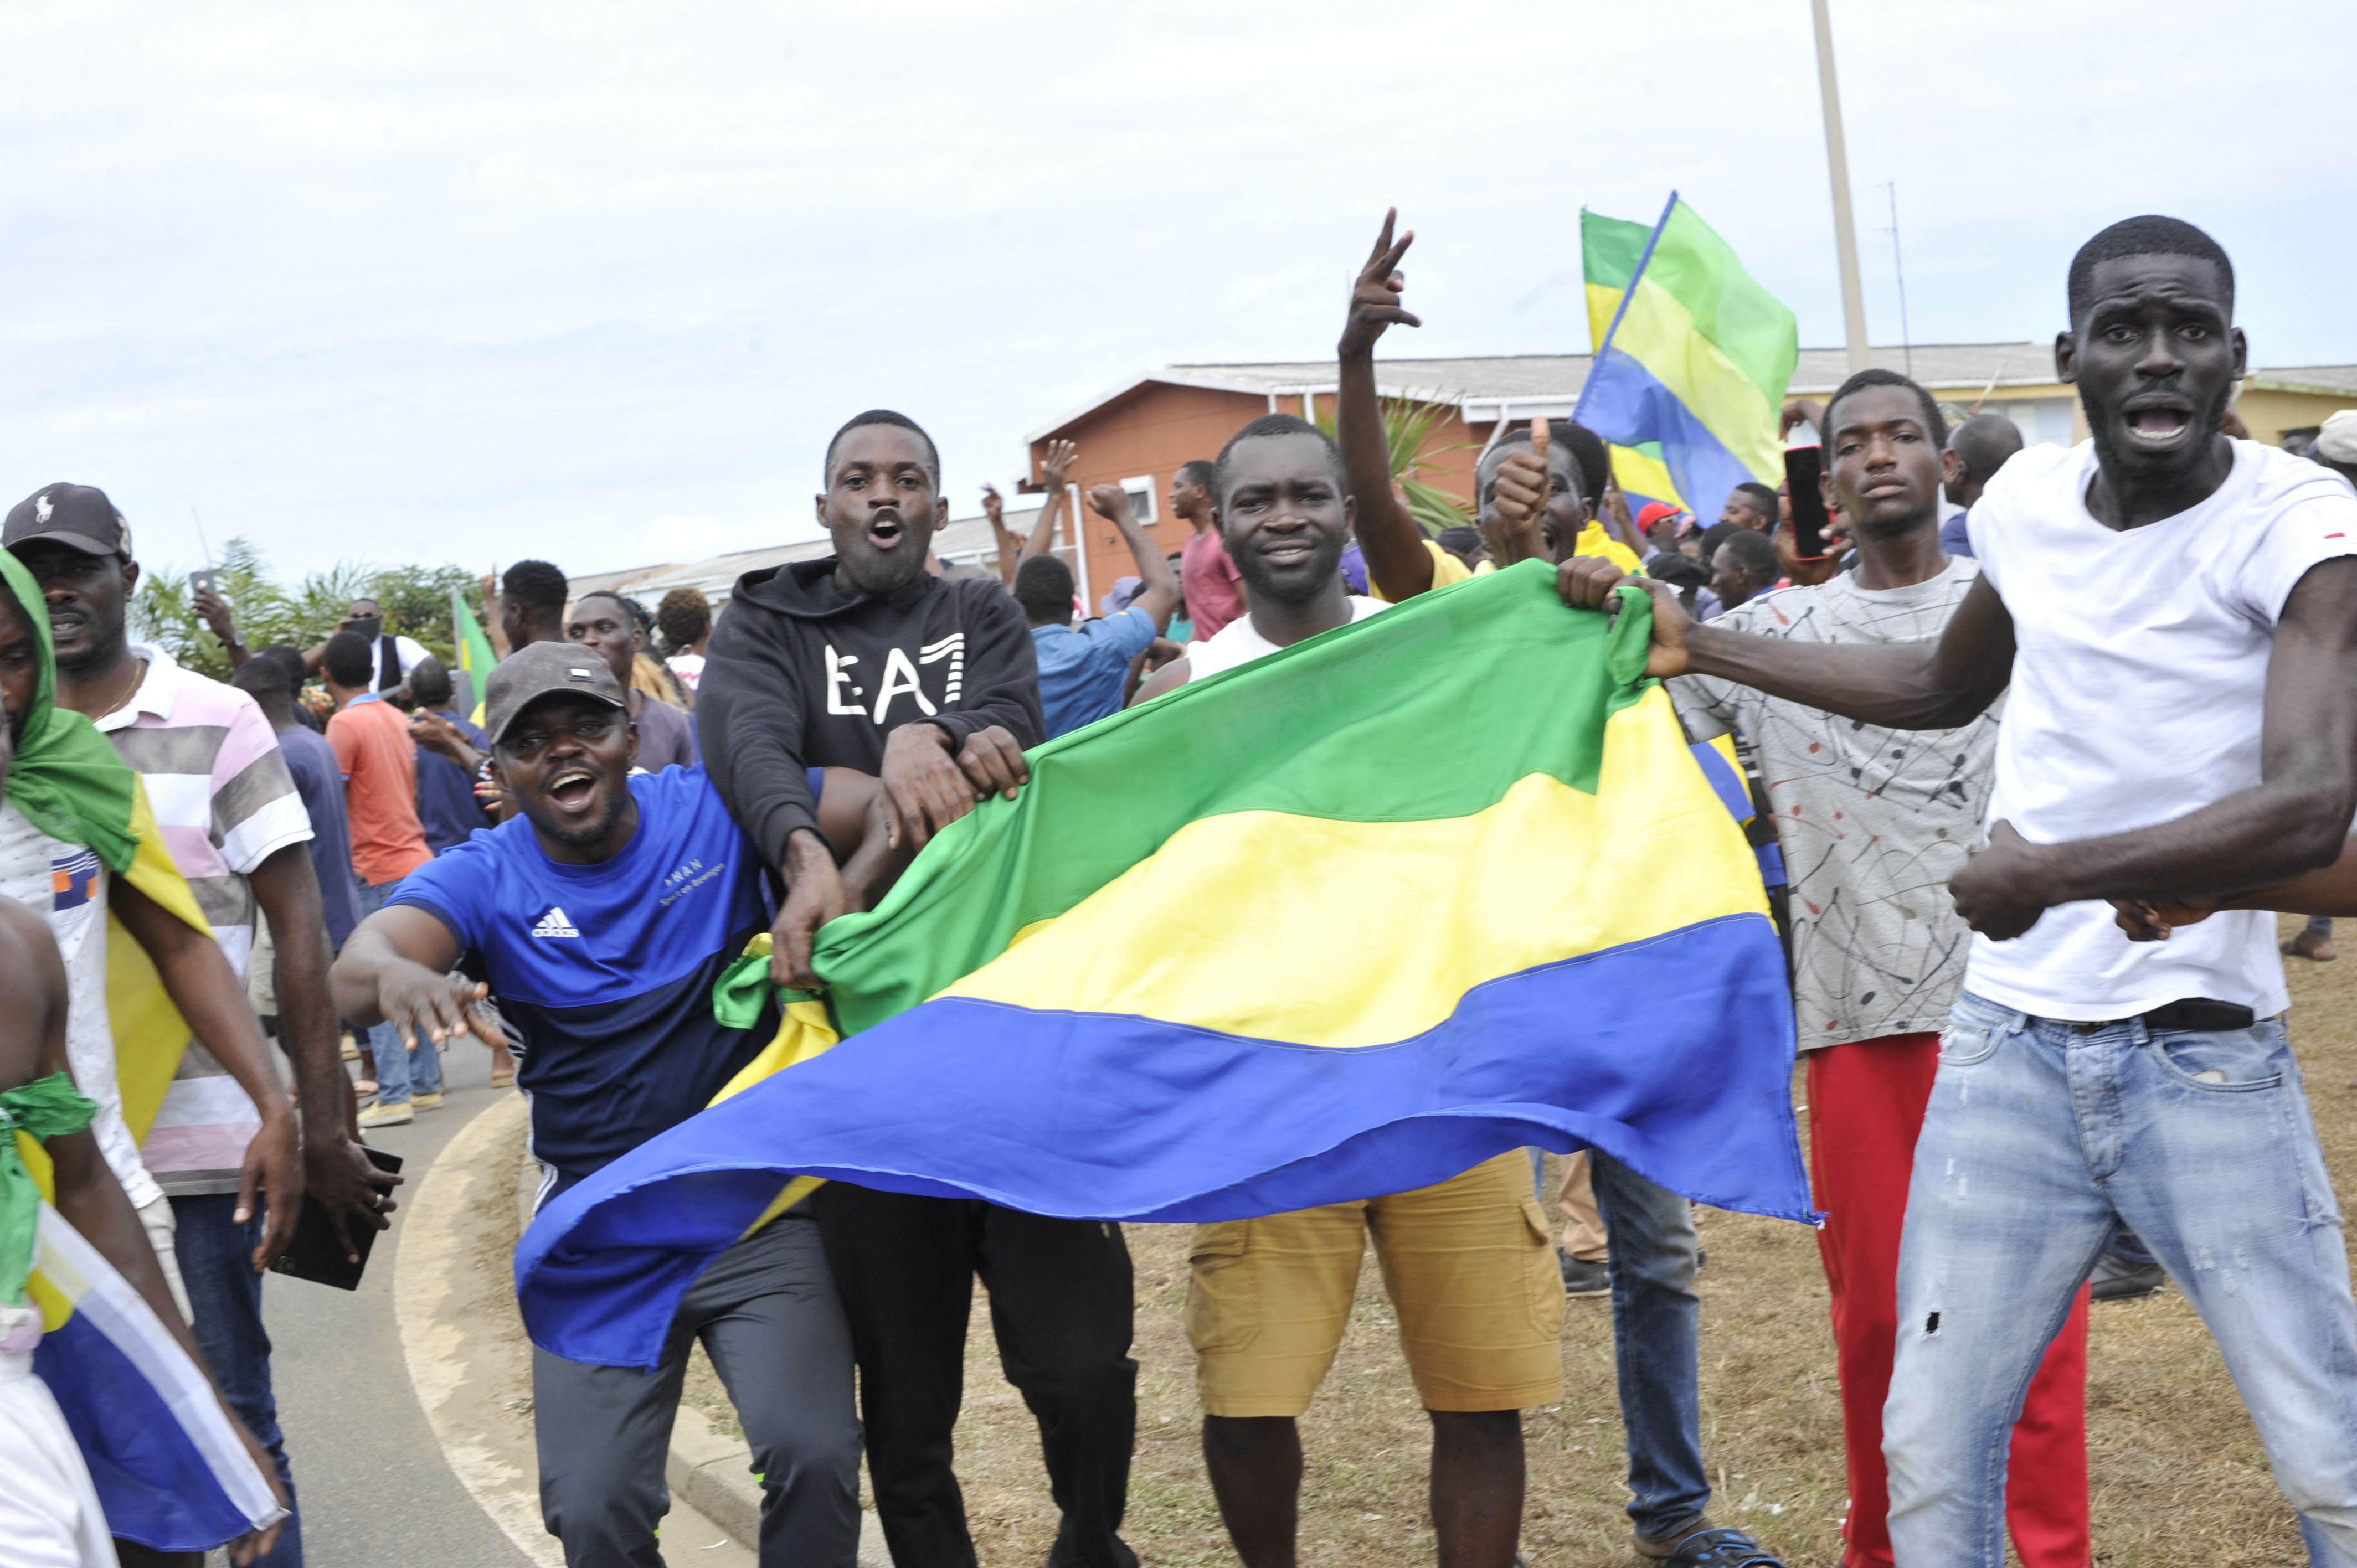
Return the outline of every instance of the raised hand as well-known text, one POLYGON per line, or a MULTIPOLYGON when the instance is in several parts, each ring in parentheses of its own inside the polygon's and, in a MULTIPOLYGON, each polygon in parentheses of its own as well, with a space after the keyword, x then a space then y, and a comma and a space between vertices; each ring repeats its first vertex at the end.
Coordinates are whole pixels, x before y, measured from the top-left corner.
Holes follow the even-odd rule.
POLYGON ((985 512, 996 529, 1003 529, 1004 499, 994 484, 985 481, 981 488, 983 492, 982 504, 985 512))
POLYGON ((1134 516, 1126 493, 1116 485, 1100 484, 1091 488, 1087 497, 1091 509, 1108 520, 1117 521, 1134 516))
POLYGON ((1371 356, 1376 341, 1393 323, 1421 328, 1420 319, 1402 307, 1401 301, 1405 281, 1398 264, 1415 240, 1412 231, 1394 239, 1396 209, 1389 209, 1368 260, 1353 284, 1346 324, 1337 349, 1343 358, 1371 356))
POLYGON ((1065 488, 1066 477, 1077 457, 1077 446, 1070 440, 1059 439, 1049 443, 1041 461, 1043 487, 1050 494, 1060 494, 1065 488))

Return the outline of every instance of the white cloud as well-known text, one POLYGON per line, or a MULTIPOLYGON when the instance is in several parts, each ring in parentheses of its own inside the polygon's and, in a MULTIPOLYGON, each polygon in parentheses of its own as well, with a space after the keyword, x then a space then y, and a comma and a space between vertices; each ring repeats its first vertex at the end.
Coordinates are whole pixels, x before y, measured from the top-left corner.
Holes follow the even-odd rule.
MULTIPOLYGON (((1049 4, 874 8, 229 5, 195 11, 76 4, 0 12, 0 47, 19 65, 0 111, 0 500, 62 477, 106 485, 158 560, 193 561, 192 501, 215 540, 244 532, 289 569, 349 558, 494 561, 543 553, 579 572, 805 534, 819 447, 843 416, 876 403, 905 408, 934 428, 956 493, 1017 471, 1023 430, 1165 360, 1312 357, 1330 348, 1344 285, 1388 202, 1419 231, 1410 292, 1429 324, 1397 352, 1584 349, 1576 209, 1648 218, 1679 187, 1825 343, 1840 332, 1806 9, 1795 0, 1547 7, 1216 3, 1173 11, 1049 4)), ((2062 263, 2086 232, 2131 210, 2169 209, 2212 226, 2236 256, 2260 363, 2357 360, 2341 276, 2356 209, 2339 113, 2357 19, 2335 0, 2280 4, 2252 23, 2182 0, 2121 8, 2087 0, 1931 8, 1835 0, 1854 177, 1897 180, 1918 340, 2043 336, 2058 326, 2062 263)), ((1897 336, 1887 238, 1862 241, 1877 338, 1897 336)), ((1861 221, 1879 223, 1879 191, 1861 190, 1861 221)))

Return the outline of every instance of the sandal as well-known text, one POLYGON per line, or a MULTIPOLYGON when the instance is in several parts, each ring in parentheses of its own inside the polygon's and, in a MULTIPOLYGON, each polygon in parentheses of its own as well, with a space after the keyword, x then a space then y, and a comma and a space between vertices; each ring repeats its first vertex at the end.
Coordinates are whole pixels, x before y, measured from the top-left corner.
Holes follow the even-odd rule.
POLYGON ((1731 1528, 1715 1528, 1698 1530, 1681 1539, 1663 1562, 1680 1568, 1785 1568, 1781 1560, 1767 1552, 1743 1531, 1731 1528))

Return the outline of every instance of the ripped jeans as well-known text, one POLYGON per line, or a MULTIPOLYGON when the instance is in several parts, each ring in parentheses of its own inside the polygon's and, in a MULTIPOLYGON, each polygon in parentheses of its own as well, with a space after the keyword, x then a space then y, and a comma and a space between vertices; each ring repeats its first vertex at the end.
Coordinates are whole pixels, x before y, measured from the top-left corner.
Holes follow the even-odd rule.
POLYGON ((1899 1267, 1897 1359, 1885 1419, 1890 1531, 1898 1563, 1914 1568, 2004 1563, 2004 1481, 2010 1432, 2032 1373, 2107 1242, 2123 1225, 2138 1234, 2210 1327, 2299 1521, 2312 1564, 2357 1564, 2357 1324, 2339 1213, 2283 1025, 2267 1019, 2244 1031, 2155 1033, 2140 1021, 2086 1026, 2028 1015, 1965 993, 1953 1009, 1914 1165, 1899 1267))

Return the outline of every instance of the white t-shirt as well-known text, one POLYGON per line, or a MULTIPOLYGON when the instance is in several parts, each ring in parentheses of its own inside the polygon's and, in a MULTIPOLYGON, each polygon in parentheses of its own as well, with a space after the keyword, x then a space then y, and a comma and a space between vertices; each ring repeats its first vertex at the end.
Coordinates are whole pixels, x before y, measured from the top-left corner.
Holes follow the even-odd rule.
MULTIPOLYGON (((1189 681, 1207 677, 1280 650, 1278 646, 1257 632, 1248 613, 1231 622, 1209 639, 1190 642, 1187 653, 1189 681)), ((1391 607, 1386 602, 1367 596, 1349 596, 1347 600, 1353 624, 1391 607)))
POLYGON ((68 984, 66 1039, 69 1060, 78 1089, 99 1106, 91 1128, 105 1160, 135 1208, 164 1196, 146 1168, 124 1120, 106 997, 108 872, 92 850, 49 837, 33 825, 14 804, 0 800, 0 893, 46 916, 64 963, 68 984))
MULTIPOLYGON (((1988 821, 2007 821, 2029 842, 2050 843, 2102 836, 2169 822, 2260 782, 2260 745, 2272 634, 2290 590, 2317 562, 2357 553, 2357 498, 2327 469, 2256 442, 2235 441, 2233 472, 2201 505, 2155 524, 2115 532, 2090 515, 2083 498, 2097 468, 2093 446, 2030 447, 2007 463, 1969 516, 1972 544, 1984 573, 2009 608, 2018 649, 1998 746, 1988 821)), ((2000 943, 1975 936, 1965 984, 1971 993, 2033 1015, 2082 1022, 2130 1016, 2182 998, 2207 997, 2244 1004, 2266 1016, 2288 1006, 2270 912, 2222 912, 2158 943, 2131 943, 2116 928, 2109 903, 2093 900, 2050 909, 2024 937, 2000 943)))

